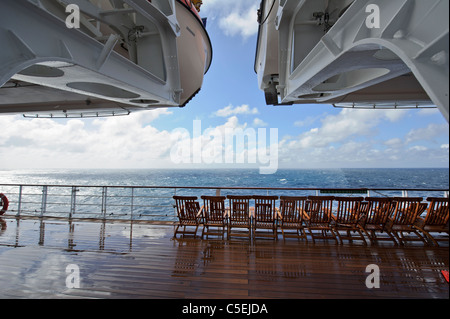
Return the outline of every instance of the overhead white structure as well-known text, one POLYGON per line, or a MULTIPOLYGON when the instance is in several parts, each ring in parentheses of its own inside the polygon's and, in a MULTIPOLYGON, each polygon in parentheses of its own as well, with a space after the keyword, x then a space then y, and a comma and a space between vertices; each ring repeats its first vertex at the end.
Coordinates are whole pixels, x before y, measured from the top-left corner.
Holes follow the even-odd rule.
POLYGON ((211 64, 212 48, 204 23, 191 0, 1 0, 0 5, 0 113, 26 113, 31 116, 70 117, 106 116, 128 114, 133 111, 164 107, 184 106, 201 88, 204 75, 211 64))
POLYGON ((342 107, 381 108, 392 108, 437 106, 448 122, 449 115, 449 0, 262 0, 259 15, 260 24, 255 64, 260 89, 264 91, 267 104, 331 104, 342 107))

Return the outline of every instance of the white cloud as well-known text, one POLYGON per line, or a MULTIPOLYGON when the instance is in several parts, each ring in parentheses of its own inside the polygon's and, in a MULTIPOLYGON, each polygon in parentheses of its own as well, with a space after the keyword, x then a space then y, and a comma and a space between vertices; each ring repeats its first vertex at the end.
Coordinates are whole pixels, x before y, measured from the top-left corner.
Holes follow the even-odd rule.
POLYGON ((428 140, 428 141, 432 140, 437 137, 446 134, 448 134, 448 124, 436 124, 432 123, 427 126, 428 127, 422 128, 414 129, 409 132, 406 137, 406 142, 409 143, 416 141, 423 140, 428 140))
POLYGON ((206 1, 205 0, 200 12, 210 20, 214 21, 218 21, 219 28, 228 36, 241 36, 244 40, 256 34, 258 30, 257 15, 257 11, 259 7, 260 0, 229 0, 225 1, 210 0, 206 1))
POLYGON ((395 135, 388 139, 381 139, 378 130, 382 122, 385 126, 390 122, 394 125, 401 120, 407 121, 406 112, 399 112, 388 110, 356 110, 344 109, 337 114, 323 117, 320 125, 306 130, 296 137, 289 136, 283 138, 280 142, 280 164, 284 167, 303 167, 307 168, 314 167, 320 168, 327 167, 402 167, 437 166, 444 167, 448 165, 448 144, 436 144, 433 140, 446 129, 448 134, 448 125, 436 125, 432 124, 424 128, 418 128, 411 131, 403 138, 395 135), (413 141, 421 140, 429 144, 413 145, 409 143, 413 141))
POLYGON ((226 35, 231 36, 240 35, 244 39, 254 35, 258 32, 257 15, 257 7, 253 6, 243 12, 233 12, 226 16, 220 19, 219 25, 226 35))
POLYGON ((307 132, 303 133, 299 136, 297 141, 299 146, 303 148, 321 147, 325 147, 335 143, 339 143, 348 139, 353 136, 368 136, 374 134, 374 128, 378 125, 381 120, 387 120, 391 121, 394 117, 390 116, 388 112, 376 110, 377 111, 343 109, 339 114, 326 116, 322 121, 322 126, 319 128, 314 128, 307 132))
POLYGON ((418 151, 422 152, 423 151, 427 151, 428 149, 429 148, 422 146, 417 146, 419 145, 411 147, 410 146, 409 150, 414 151, 418 151))
POLYGON ((153 111, 146 111, 134 113, 126 117, 109 118, 90 120, 86 119, 78 120, 23 119, 18 116, 0 116, 0 125, 3 129, 0 145, 0 162, 2 167, 51 168, 70 168, 75 167, 98 168, 130 168, 159 166, 168 156, 170 133, 166 131, 160 131, 148 124, 159 116, 171 113, 166 109, 158 109, 153 111))
POLYGON ((264 122, 262 119, 256 118, 253 120, 253 124, 254 126, 263 127, 268 126, 268 123, 264 122))
MULTIPOLYGON (((136 113, 126 117, 77 120, 25 119, 19 116, 0 116, 0 126, 2 130, 2 137, 0 141, 0 164, 2 168, 140 168, 177 167, 171 159, 171 152, 175 145, 191 145, 198 142, 202 147, 202 158, 213 164, 223 162, 227 146, 224 139, 230 136, 230 132, 253 130, 254 134, 258 134, 258 128, 268 124, 258 118, 251 115, 248 123, 239 121, 238 116, 244 114, 254 115, 259 111, 245 104, 240 106, 228 106, 216 112, 216 116, 224 118, 222 122, 212 127, 204 120, 200 136, 194 136, 186 129, 183 137, 177 137, 176 132, 157 129, 152 123, 160 117, 172 114, 168 109, 161 109, 136 113)), ((448 124, 431 124, 424 127, 419 126, 402 136, 393 132, 391 136, 383 139, 378 133, 380 123, 385 128, 390 121, 394 127, 399 120, 408 121, 408 117, 392 116, 393 111, 343 110, 333 115, 326 115, 297 136, 285 136, 278 141, 280 166, 289 167, 318 167, 389 167, 448 166, 449 145, 448 140, 448 124)), ((253 156, 258 147, 250 139, 246 138, 239 152, 234 144, 234 155, 240 157, 253 156)), ((230 167, 239 167, 234 160, 230 167)))
POLYGON ((390 139, 384 142, 385 145, 393 147, 401 146, 403 143, 402 139, 398 138, 393 138, 391 139, 390 139))
POLYGON ((214 113, 215 116, 224 117, 228 117, 233 115, 242 114, 257 114, 259 113, 256 107, 252 109, 248 106, 250 105, 243 104, 243 105, 235 107, 231 105, 225 107, 221 109, 220 109, 214 113))

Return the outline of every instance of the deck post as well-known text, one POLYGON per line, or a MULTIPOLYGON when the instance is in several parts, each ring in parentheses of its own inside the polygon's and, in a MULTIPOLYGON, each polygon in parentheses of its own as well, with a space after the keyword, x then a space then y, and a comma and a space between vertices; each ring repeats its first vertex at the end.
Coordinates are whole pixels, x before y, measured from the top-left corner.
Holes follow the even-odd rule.
POLYGON ((43 187, 42 193, 41 210, 40 217, 43 217, 46 211, 47 199, 48 191, 48 187, 49 186, 45 185, 43 187))
POLYGON ((133 218, 134 202, 134 189, 132 186, 131 191, 131 200, 130 215, 130 219, 132 222, 133 218))
POLYGON ((106 219, 106 211, 107 193, 107 188, 108 187, 104 186, 102 188, 102 205, 101 210, 103 218, 104 219, 106 219))
POLYGON ((23 185, 20 185, 19 187, 18 204, 18 208, 17 210, 16 217, 20 217, 21 210, 22 198, 23 185))
POLYGON ((70 208, 69 219, 71 219, 72 218, 74 213, 75 213, 76 203, 76 192, 78 191, 76 187, 77 186, 72 186, 71 197, 71 204, 70 208))

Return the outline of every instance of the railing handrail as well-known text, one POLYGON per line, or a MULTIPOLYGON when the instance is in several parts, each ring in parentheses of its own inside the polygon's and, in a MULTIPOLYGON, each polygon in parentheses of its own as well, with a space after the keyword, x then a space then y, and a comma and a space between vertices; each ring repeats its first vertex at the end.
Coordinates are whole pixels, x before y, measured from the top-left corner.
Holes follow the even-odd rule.
MULTIPOLYGON (((215 190, 216 195, 220 195, 221 191, 227 191, 235 192, 240 190, 254 195, 262 191, 270 192, 274 195, 283 195, 273 193, 294 191, 322 193, 329 194, 366 194, 371 197, 373 192, 378 196, 391 197, 383 192, 401 192, 403 197, 408 197, 410 192, 432 193, 443 192, 443 197, 449 197, 449 188, 397 188, 393 187, 369 188, 319 187, 263 187, 257 186, 253 187, 231 186, 155 186, 133 185, 87 185, 75 184, 71 185, 53 184, 40 184, 0 183, 0 192, 6 193, 2 188, 18 188, 18 190, 12 190, 6 196, 13 195, 9 200, 9 213, 16 212, 15 217, 29 215, 38 217, 51 216, 74 218, 112 219, 121 219, 126 218, 132 220, 165 220, 176 219, 176 213, 173 207, 172 196, 184 190, 197 193, 201 190, 206 191, 215 190), (165 192, 145 193, 135 191, 140 190, 169 190, 169 193, 165 192), (27 188, 37 188, 42 191, 26 192, 27 188), (60 193, 55 193, 55 189, 67 189, 60 193), (94 191, 85 191, 90 189, 97 189, 94 191), (113 190, 121 189, 120 193, 113 190), (254 194, 249 192, 253 190, 254 194), (66 203, 64 198, 68 199, 66 203)), ((197 194, 198 198, 205 194, 197 194)))
POLYGON ((118 188, 151 189, 205 189, 212 190, 219 189, 224 190, 228 189, 233 190, 304 190, 309 191, 320 190, 331 191, 329 190, 364 191, 420 191, 424 192, 428 191, 432 192, 445 191, 449 191, 449 188, 417 188, 395 187, 364 187, 360 188, 356 187, 352 188, 353 187, 272 187, 250 186, 245 187, 237 186, 155 186, 133 185, 112 185, 108 186, 104 185, 90 185, 72 184, 68 185, 64 184, 36 184, 6 183, 4 184, 0 183, 0 186, 33 187, 56 187, 67 188, 72 187, 95 188, 101 188, 105 187, 110 188, 118 188))

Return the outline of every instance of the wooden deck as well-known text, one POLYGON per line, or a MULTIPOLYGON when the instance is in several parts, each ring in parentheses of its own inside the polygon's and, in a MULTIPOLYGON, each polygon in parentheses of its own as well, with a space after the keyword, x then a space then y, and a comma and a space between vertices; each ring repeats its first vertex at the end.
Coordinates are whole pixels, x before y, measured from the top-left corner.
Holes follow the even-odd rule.
POLYGON ((388 243, 365 246, 359 241, 337 246, 334 241, 303 242, 296 239, 278 241, 263 239, 250 243, 248 239, 230 240, 172 239, 174 226, 150 224, 74 221, 70 223, 63 220, 2 218, 0 236, 0 298, 157 298, 250 299, 269 298, 302 299, 346 298, 351 299, 398 298, 449 298, 449 286, 440 271, 449 269, 448 241, 443 243, 442 247, 428 247, 420 243, 399 247, 388 243), (371 273, 366 272, 366 267, 371 264, 378 265, 380 272, 380 288, 367 289, 366 280, 371 273), (75 265, 79 268, 80 288, 69 288, 65 282, 74 272, 66 271, 68 265, 75 265))

